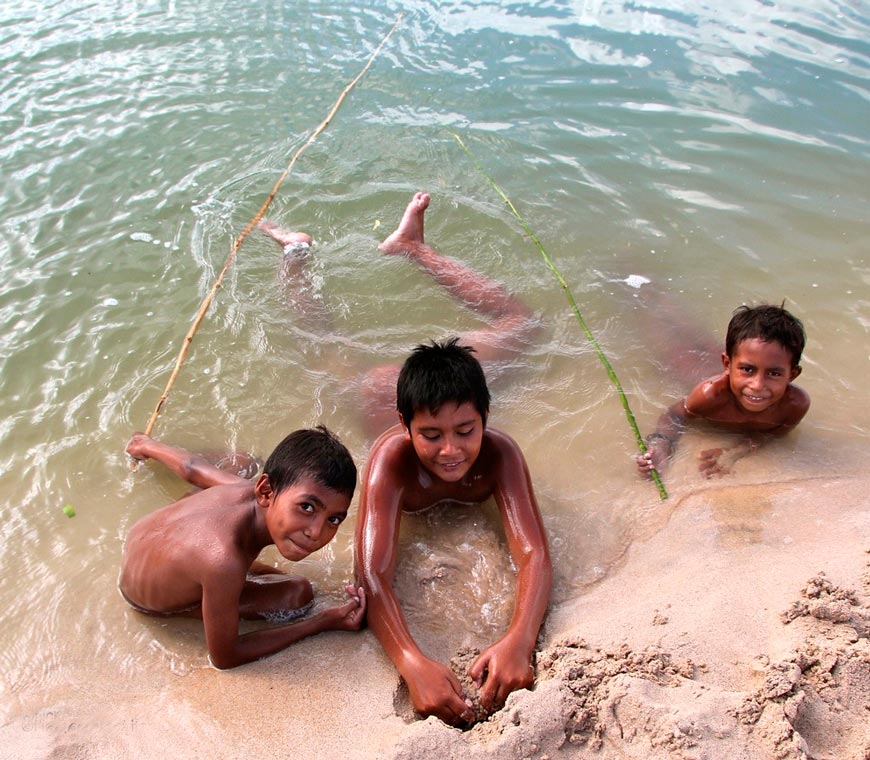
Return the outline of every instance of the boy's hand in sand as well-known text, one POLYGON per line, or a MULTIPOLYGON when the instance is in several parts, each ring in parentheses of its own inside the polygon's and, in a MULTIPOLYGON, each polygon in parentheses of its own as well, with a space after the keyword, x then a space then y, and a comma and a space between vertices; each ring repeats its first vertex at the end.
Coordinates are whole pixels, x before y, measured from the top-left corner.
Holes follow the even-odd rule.
POLYGON ((480 702, 486 710, 502 708, 509 694, 515 690, 530 687, 534 680, 534 672, 530 662, 530 657, 522 652, 505 638, 482 651, 469 670, 469 674, 480 689, 480 702))
POLYGON ((404 675, 408 686, 411 700, 415 710, 423 716, 434 715, 449 725, 453 725, 470 719, 472 715, 471 702, 467 699, 459 682, 454 673, 447 667, 435 661, 422 657, 414 666, 413 674, 404 675))
POLYGON ((699 464, 699 470, 706 478, 719 477, 729 474, 732 470, 734 464, 757 448, 758 444, 748 439, 730 447, 719 447, 703 450, 698 454, 699 464))
POLYGON ((366 603, 364 589, 349 585, 344 588, 351 599, 342 605, 326 610, 322 614, 332 619, 329 629, 354 631, 359 629, 365 617, 366 603))

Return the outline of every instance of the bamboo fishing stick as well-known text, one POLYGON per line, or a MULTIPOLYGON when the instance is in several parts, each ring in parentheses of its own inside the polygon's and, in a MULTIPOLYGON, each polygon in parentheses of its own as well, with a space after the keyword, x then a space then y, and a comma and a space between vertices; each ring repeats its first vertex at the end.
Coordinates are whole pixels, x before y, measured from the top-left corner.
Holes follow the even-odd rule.
POLYGON ((186 358, 195 334, 204 318, 224 277, 230 268, 241 245, 265 213, 276 196, 282 184, 291 171, 300 156, 328 126, 349 93, 366 73, 381 50, 400 24, 404 15, 400 13, 395 23, 372 53, 364 66, 356 76, 343 90, 327 115, 306 141, 294 154, 261 207, 234 241, 229 254, 222 269, 200 307, 184 339, 174 367, 165 388, 154 409, 144 432, 150 435, 186 358))
MULTIPOLYGON (((585 335, 593 346, 611 381, 616 389, 641 453, 646 453, 647 448, 639 429, 625 393, 612 366, 585 321, 566 281, 531 228, 519 213, 507 195, 491 176, 480 164, 459 136, 453 132, 454 137, 480 173, 485 177, 493 188, 504 201, 513 215, 538 249, 548 267, 556 278, 562 288, 569 303, 585 335)), ((662 500, 668 499, 668 495, 657 469, 652 469, 651 474, 662 500)))

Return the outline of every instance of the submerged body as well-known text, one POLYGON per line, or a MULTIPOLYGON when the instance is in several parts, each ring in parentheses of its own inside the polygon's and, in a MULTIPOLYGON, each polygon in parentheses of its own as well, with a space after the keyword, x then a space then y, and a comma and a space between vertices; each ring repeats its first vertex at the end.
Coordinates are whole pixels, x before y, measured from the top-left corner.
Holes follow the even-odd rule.
POLYGON ((742 440, 730 448, 719 447, 702 451, 699 455, 699 470, 708 477, 728 473, 735 462, 772 437, 782 436, 794 429, 807 413, 810 403, 809 394, 791 383, 801 374, 800 359, 805 341, 802 325, 782 307, 764 306, 738 309, 731 321, 726 339, 726 351, 722 353, 723 372, 698 384, 687 397, 672 405, 659 419, 656 431, 647 437, 648 451, 636 459, 640 473, 648 475, 653 468, 662 469, 687 425, 695 421, 705 421, 723 430, 746 434, 742 440))

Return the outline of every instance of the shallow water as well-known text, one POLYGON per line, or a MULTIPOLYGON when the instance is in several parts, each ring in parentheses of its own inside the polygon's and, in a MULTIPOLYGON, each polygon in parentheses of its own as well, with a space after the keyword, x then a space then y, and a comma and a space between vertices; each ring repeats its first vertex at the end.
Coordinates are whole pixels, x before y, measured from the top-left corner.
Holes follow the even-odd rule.
MULTIPOLYGON (((866 466, 870 423, 867 334, 870 323, 868 104, 870 7, 864 2, 705 2, 377 3, 369 11, 334 3, 146 0, 92 4, 6 0, 0 9, 0 321, 0 499, 4 624, 0 646, 6 709, 87 677, 89 660, 115 663, 121 678, 163 665, 180 674, 206 666, 199 623, 145 621, 123 605, 114 589, 123 537, 135 519, 185 492, 182 485, 154 467, 131 472, 123 449, 131 431, 145 427, 189 325, 236 235, 261 204, 285 165, 403 9, 405 21, 371 70, 285 182, 268 215, 316 236, 314 276, 331 323, 325 336, 294 320, 278 279, 276 245, 256 232, 246 241, 201 330, 157 427, 159 437, 193 449, 243 449, 263 455, 291 428, 323 422, 342 436, 362 463, 369 439, 347 381, 363 369, 398 360, 420 340, 474 329, 482 324, 405 261, 381 256, 376 248, 418 188, 434 194, 426 229, 429 242, 511 288, 540 314, 544 335, 495 387, 493 425, 509 430, 525 450, 553 544, 559 601, 575 594, 616 566, 633 539, 660 528, 678 497, 703 486, 691 458, 715 433, 690 433, 665 480, 674 498, 663 506, 653 487, 633 477, 634 441, 615 393, 540 255, 452 138, 457 131, 510 196, 558 265, 625 388, 642 429, 703 370, 677 373, 685 342, 718 342, 735 305, 784 299, 804 322, 809 336, 801 382, 815 402, 797 433, 740 465, 734 483, 856 472, 866 466)), ((473 578, 481 547, 492 554, 491 517, 448 512, 446 533, 422 524, 406 528, 405 543, 420 563, 402 572, 410 590, 428 561, 449 589, 452 572, 473 578), (467 535, 455 566, 442 558, 467 535)), ((497 628, 510 598, 509 569, 496 561, 458 595, 441 594, 444 619, 466 621, 454 638, 497 628)), ((334 595, 350 575, 352 518, 332 545, 297 568, 334 595)), ((434 641, 441 635, 425 594, 408 602, 413 624, 434 641)))

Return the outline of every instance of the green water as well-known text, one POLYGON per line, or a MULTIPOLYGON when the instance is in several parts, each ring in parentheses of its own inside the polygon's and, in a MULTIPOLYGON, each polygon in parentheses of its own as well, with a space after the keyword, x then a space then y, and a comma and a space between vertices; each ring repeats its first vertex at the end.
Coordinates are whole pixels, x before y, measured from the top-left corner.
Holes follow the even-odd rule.
MULTIPOLYGON (((123 448, 131 432, 146 426, 189 325, 237 235, 257 209, 289 160, 403 10, 404 22, 327 130, 304 155, 269 210, 271 218, 315 236, 314 279, 331 320, 319 335, 294 318, 277 276, 278 248, 257 232, 246 241, 201 330, 154 433, 193 450, 239 448, 265 455, 290 428, 324 422, 344 438, 361 464, 370 439, 348 381, 366 369, 396 361, 420 340, 473 330, 482 324, 411 265, 376 251, 416 189, 433 193, 426 237, 435 247, 509 287, 539 313, 543 335, 495 387, 493 424, 511 431, 527 455, 554 548, 558 600, 567 599, 612 569, 634 537, 661 526, 668 508, 633 472, 634 441, 614 391, 536 250, 451 136, 458 132, 513 200, 559 266, 620 378, 643 430, 692 380, 673 371, 687 333, 719 340, 735 305, 782 299, 805 323, 809 338, 801 381, 814 403, 798 432, 739 468, 734 483, 864 471, 870 434, 868 245, 870 10, 866 2, 704 2, 370 3, 368 11, 345 3, 146 0, 98 3, 5 1, 0 9, 0 508, 3 702, 6 717, 39 702, 39 695, 89 678, 89 662, 112 663, 123 680, 157 667, 180 673, 207 666, 197 626, 151 626, 123 606, 114 589, 123 538, 132 521, 184 492, 180 484, 155 467, 131 472, 123 448), (652 281, 637 290, 624 281, 632 274, 652 281)), ((467 620, 468 631, 498 629, 511 584, 497 581, 462 592, 443 617, 467 620), (474 619, 485 598, 496 611, 474 619)), ((350 577, 352 518, 332 545, 301 568, 328 594, 350 577)), ((690 434, 665 481, 675 498, 703 485, 691 458, 714 433, 690 434)), ((424 526, 422 555, 439 556, 467 535, 486 544, 487 527, 448 517, 447 533, 424 526)))

